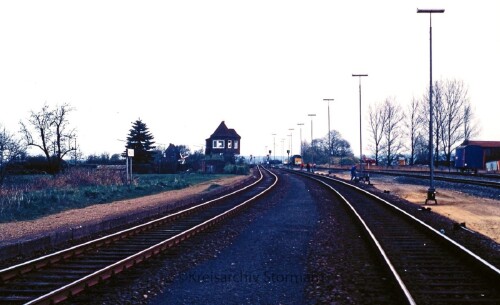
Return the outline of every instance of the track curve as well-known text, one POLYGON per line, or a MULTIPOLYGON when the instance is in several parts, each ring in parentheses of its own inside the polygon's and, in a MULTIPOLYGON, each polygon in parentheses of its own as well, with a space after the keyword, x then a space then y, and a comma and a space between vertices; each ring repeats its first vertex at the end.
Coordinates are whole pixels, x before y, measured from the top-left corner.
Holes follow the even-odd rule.
MULTIPOLYGON (((498 268, 436 230, 384 200, 350 184, 340 180, 314 175, 307 176, 334 189, 337 197, 341 197, 349 203, 353 213, 357 215, 370 231, 367 235, 373 235, 375 244, 379 244, 381 256, 387 255, 386 265, 394 269, 396 278, 400 278, 402 291, 407 290, 407 304, 459 304, 496 304, 500 303, 499 283, 500 275, 498 268)), ((292 172, 298 174, 305 174, 300 172, 292 172)))
POLYGON ((0 270, 0 304, 53 304, 61 302, 93 286, 158 254, 163 251, 176 245, 202 231, 213 226, 238 212, 249 203, 265 194, 274 187, 277 181, 277 176, 266 170, 259 168, 260 178, 255 182, 232 193, 144 224, 36 259, 0 270))

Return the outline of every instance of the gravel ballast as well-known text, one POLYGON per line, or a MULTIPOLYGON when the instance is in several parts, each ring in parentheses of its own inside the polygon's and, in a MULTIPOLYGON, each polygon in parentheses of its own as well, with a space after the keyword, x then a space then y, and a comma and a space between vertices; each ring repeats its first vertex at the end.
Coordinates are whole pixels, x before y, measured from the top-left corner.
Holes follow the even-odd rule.
POLYGON ((183 243, 178 247, 139 267, 125 272, 117 278, 96 287, 88 294, 78 296, 72 300, 72 304, 87 304, 91 302, 97 304, 286 304, 303 304, 308 303, 305 288, 315 275, 308 273, 307 262, 310 243, 316 230, 318 215, 314 201, 309 193, 311 182, 304 181, 292 175, 281 175, 276 191, 253 203, 239 214, 214 228, 183 243))
MULTIPOLYGON (((359 304, 366 300, 367 294, 355 273, 349 272, 351 266, 348 243, 343 236, 341 220, 334 210, 333 201, 314 183, 287 173, 279 173, 280 181, 276 191, 253 203, 234 218, 230 219, 208 231, 187 241, 178 247, 139 267, 125 272, 115 279, 93 288, 91 292, 72 299, 72 304, 310 304, 324 303, 339 304, 359 304)), ((403 209, 422 218, 436 228, 446 228, 446 234, 462 242, 479 254, 493 261, 498 261, 497 244, 464 230, 452 230, 453 222, 434 213, 422 212, 415 205, 393 195, 384 193, 364 184, 357 184, 363 188, 369 189, 403 209)))
MULTIPOLYGON (((316 225, 317 214, 316 207, 303 181, 293 177, 286 177, 286 191, 282 192, 282 198, 271 208, 256 218, 250 226, 241 231, 235 240, 216 257, 201 264, 195 268, 182 273, 167 287, 166 291, 155 299, 152 304, 261 304, 298 304, 305 303, 304 286, 311 275, 306 273, 306 264, 308 244, 316 225), (297 193, 303 194, 298 197, 297 193)), ((259 208, 259 203, 255 204, 254 210, 259 208)))

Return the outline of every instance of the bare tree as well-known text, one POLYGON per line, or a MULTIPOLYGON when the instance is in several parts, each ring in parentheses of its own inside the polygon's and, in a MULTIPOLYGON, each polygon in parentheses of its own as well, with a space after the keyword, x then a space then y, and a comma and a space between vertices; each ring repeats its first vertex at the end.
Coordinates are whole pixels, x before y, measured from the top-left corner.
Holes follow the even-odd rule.
POLYGON ((31 146, 39 148, 43 153, 48 163, 52 173, 56 173, 60 171, 62 167, 63 159, 69 152, 76 150, 76 147, 65 145, 70 139, 75 137, 75 130, 69 128, 68 114, 74 109, 67 103, 51 109, 46 103, 39 112, 31 111, 27 124, 21 121, 21 131, 24 137, 27 146, 31 146))
MULTIPOLYGON (((475 122, 466 87, 462 81, 454 80, 440 80, 435 82, 434 88, 434 94, 435 98, 433 105, 434 111, 433 124, 434 128, 433 141, 436 160, 439 160, 439 156, 444 156, 446 160, 451 166, 451 154, 456 145, 469 138, 478 134, 479 128, 475 122)), ((428 96, 426 96, 422 105, 420 113, 425 117, 429 113, 428 96)), ((428 134, 428 129, 424 126, 423 130, 428 134)))
POLYGON ((410 159, 409 161, 410 165, 414 165, 416 157, 417 149, 416 151, 417 141, 418 137, 421 135, 421 131, 425 120, 419 112, 421 105, 421 101, 413 97, 411 102, 407 110, 405 124, 410 143, 409 142, 410 159))
POLYGON ((472 138, 478 135, 480 130, 479 126, 475 123, 474 118, 474 114, 469 100, 468 99, 465 103, 463 113, 464 121, 463 130, 463 134, 464 140, 467 140, 472 138))
POLYGON ((433 133, 434 141, 434 154, 435 160, 432 162, 439 161, 440 144, 442 143, 442 137, 443 133, 442 129, 444 129, 446 117, 446 110, 445 105, 443 100, 444 98, 444 88, 445 86, 443 81, 436 81, 433 87, 434 92, 433 95, 435 98, 433 105, 435 110, 433 111, 434 117, 433 124, 434 122, 434 135, 433 133))
POLYGON ((464 139, 463 126, 464 128, 464 112, 465 106, 468 100, 468 92, 462 81, 453 80, 444 81, 443 91, 444 95, 443 104, 443 117, 441 129, 441 138, 444 154, 449 165, 450 165, 452 149, 456 146, 457 143, 461 143, 464 139))
POLYGON ((382 142, 382 138, 384 133, 385 121, 385 115, 383 106, 381 103, 377 103, 373 109, 371 105, 369 107, 369 127, 371 132, 373 144, 374 153, 376 165, 378 165, 379 161, 379 156, 381 149, 382 142))
POLYGON ((428 138, 421 134, 418 134, 415 140, 415 157, 414 164, 424 164, 428 162, 429 156, 428 138))
POLYGON ((388 166, 389 165, 393 164, 402 147, 402 138, 401 125, 405 117, 400 105, 395 102, 393 98, 387 98, 383 105, 384 121, 383 134, 384 144, 385 158, 388 166))
POLYGON ((4 128, 3 129, 0 124, 0 185, 2 185, 7 174, 7 168, 8 164, 17 159, 21 157, 25 152, 25 146, 20 143, 15 137, 4 128))
MULTIPOLYGON (((433 162, 439 159, 439 149, 441 141, 440 137, 441 135, 441 128, 443 125, 443 98, 442 81, 436 81, 433 87, 433 116, 432 120, 433 132, 432 138, 433 142, 434 159, 433 162)), ((423 101, 424 101, 421 105, 421 109, 420 114, 424 119, 423 130, 427 138, 430 142, 429 132, 430 108, 429 98, 428 94, 429 90, 427 90, 423 97, 423 101)), ((428 150, 429 155, 427 159, 430 160, 430 151, 428 150)), ((431 143, 428 143, 429 148, 431 143)))
POLYGON ((325 161, 327 162, 330 160, 329 157, 339 158, 339 164, 342 165, 342 159, 347 156, 352 156, 352 151, 349 142, 342 137, 341 133, 336 130, 332 130, 329 134, 329 141, 328 136, 324 137, 323 140, 327 148, 330 142, 330 147, 325 150, 325 157, 326 157, 325 161))
MULTIPOLYGON (((331 146, 328 150, 329 153, 330 151, 331 156, 338 157, 342 156, 345 152, 350 151, 350 144, 342 137, 341 133, 336 130, 332 130, 330 133, 330 142, 331 146)), ((325 139, 328 144, 328 138, 325 138, 325 139)))

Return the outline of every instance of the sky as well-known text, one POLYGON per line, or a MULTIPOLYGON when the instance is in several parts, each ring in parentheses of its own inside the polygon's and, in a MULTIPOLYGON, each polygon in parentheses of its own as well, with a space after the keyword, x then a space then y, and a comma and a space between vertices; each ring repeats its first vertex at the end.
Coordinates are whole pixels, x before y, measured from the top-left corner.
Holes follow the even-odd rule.
POLYGON ((358 155, 360 131, 363 139, 363 153, 369 152, 370 142, 367 120, 368 106, 391 97, 405 109, 413 97, 420 98, 426 94, 429 83, 429 15, 416 13, 417 9, 445 9, 445 14, 433 14, 433 80, 457 79, 464 82, 481 129, 477 140, 500 140, 498 91, 500 63, 500 0, 401 1, 396 0, 312 1, 80 1, 2 1, 0 5, 0 125, 12 133, 19 132, 19 122, 28 120, 30 111, 38 111, 46 104, 53 106, 69 103, 75 109, 69 116, 70 125, 76 129, 78 146, 83 154, 122 153, 132 122, 140 119, 146 124, 159 146, 186 145, 198 151, 223 120, 241 136, 241 155, 265 155, 270 149, 278 156, 291 146, 292 153, 298 153, 300 140, 310 141, 312 128, 313 138, 327 137, 328 129, 328 103, 322 99, 330 99, 330 129, 338 131, 350 143, 354 153, 358 155), (351 74, 369 74, 361 79, 363 107, 359 107, 359 81, 351 74))

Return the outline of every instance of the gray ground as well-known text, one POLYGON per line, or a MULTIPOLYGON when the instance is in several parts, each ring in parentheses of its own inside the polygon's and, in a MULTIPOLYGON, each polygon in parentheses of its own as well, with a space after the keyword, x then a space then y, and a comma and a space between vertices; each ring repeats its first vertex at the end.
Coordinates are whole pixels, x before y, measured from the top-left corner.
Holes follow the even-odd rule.
POLYGON ((317 217, 316 207, 303 182, 295 178, 289 178, 288 191, 282 193, 282 198, 276 205, 260 216, 249 226, 240 233, 230 246, 222 250, 216 258, 206 261, 194 268, 180 274, 167 288, 165 292, 154 299, 150 304, 302 304, 306 302, 304 294, 304 287, 310 275, 306 273, 307 247, 314 231, 317 217), (301 192, 305 196, 297 196, 297 192, 301 192))

